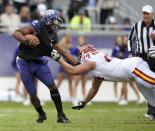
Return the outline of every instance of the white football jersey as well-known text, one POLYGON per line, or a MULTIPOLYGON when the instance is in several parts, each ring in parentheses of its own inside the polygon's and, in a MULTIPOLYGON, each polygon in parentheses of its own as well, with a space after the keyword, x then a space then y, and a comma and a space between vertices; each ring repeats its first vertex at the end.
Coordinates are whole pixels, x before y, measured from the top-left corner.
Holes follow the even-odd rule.
POLYGON ((130 78, 131 74, 134 70, 136 66, 139 62, 140 61, 142 61, 142 59, 137 57, 130 58, 124 59, 119 59, 110 57, 100 52, 90 52, 82 55, 81 59, 81 63, 85 62, 86 61, 91 61, 96 62, 96 67, 90 71, 91 74, 96 77, 103 78, 104 80, 113 81, 130 81, 130 78))
POLYGON ((102 78, 105 80, 112 81, 117 81, 119 82, 128 81, 126 82, 134 80, 139 90, 143 95, 149 104, 155 107, 155 72, 151 71, 148 64, 140 58, 139 57, 135 57, 124 59, 120 59, 108 57, 108 56, 102 53, 96 52, 90 52, 92 53, 87 53, 82 55, 81 62, 82 63, 86 61, 91 61, 96 62, 96 67, 89 72, 93 74, 92 75, 97 77, 102 78))

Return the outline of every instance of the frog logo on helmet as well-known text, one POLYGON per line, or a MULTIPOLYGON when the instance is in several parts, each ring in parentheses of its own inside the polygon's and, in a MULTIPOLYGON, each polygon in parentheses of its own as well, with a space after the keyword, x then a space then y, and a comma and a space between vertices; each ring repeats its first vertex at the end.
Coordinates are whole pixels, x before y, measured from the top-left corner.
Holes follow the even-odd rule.
POLYGON ((59 30, 61 28, 60 25, 62 23, 62 19, 60 18, 60 14, 57 10, 51 9, 49 10, 47 10, 45 14, 42 18, 42 20, 45 24, 45 25, 50 27, 55 31, 59 30))
POLYGON ((47 10, 46 13, 46 15, 50 16, 54 14, 56 11, 57 10, 47 10))

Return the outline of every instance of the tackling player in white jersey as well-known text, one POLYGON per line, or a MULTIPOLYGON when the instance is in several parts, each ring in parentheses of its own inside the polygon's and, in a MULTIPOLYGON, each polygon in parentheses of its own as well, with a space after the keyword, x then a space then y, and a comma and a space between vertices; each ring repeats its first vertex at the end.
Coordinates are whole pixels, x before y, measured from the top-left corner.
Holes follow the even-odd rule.
MULTIPOLYGON (((140 58, 138 57, 134 57, 125 59, 121 60, 123 59, 112 58, 104 54, 99 52, 91 45, 86 45, 82 47, 81 47, 79 55, 81 56, 81 64, 76 66, 73 66, 67 63, 62 59, 58 53, 54 51, 51 53, 51 57, 55 60, 57 60, 66 71, 71 74, 75 75, 87 72, 89 71, 94 77, 93 76, 92 86, 87 95, 85 99, 77 105, 72 106, 73 109, 78 109, 84 108, 84 107, 96 94, 103 80, 121 82, 128 81, 126 82, 135 81, 136 85, 139 90, 143 95, 147 101, 151 106, 155 107, 155 73, 151 71, 148 64, 140 58)), ((155 114, 151 114, 151 115, 146 114, 151 120, 155 120, 155 114)))

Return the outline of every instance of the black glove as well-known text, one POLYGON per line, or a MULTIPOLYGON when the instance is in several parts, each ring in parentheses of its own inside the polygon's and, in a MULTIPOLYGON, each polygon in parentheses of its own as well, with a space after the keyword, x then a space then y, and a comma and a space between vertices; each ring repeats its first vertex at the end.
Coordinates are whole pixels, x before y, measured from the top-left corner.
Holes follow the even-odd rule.
POLYGON ((85 107, 85 103, 82 101, 80 102, 76 105, 71 106, 72 109, 76 109, 79 110, 85 107))

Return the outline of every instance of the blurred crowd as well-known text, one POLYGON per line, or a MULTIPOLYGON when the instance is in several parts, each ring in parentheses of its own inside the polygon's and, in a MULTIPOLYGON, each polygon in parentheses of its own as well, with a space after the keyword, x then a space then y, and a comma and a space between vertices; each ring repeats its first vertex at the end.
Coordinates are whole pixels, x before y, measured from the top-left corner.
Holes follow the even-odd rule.
POLYGON ((125 26, 128 27, 130 24, 130 19, 128 18, 123 19, 121 23, 117 21, 117 20, 114 16, 114 9, 118 8, 118 0, 67 0, 70 1, 67 8, 62 5, 58 6, 55 7, 53 3, 54 3, 54 0, 0 0, 0 28, 0 32, 4 33, 8 33, 10 34, 21 25, 29 24, 32 20, 37 19, 41 19, 41 18, 45 13, 47 9, 51 9, 52 8, 57 10, 60 12, 63 23, 66 26, 62 29, 68 28, 66 29, 75 30, 89 31, 91 30, 93 25, 96 24, 111 24, 109 25, 121 24, 123 25, 121 29, 124 30, 129 30, 128 28, 124 28, 125 26))

